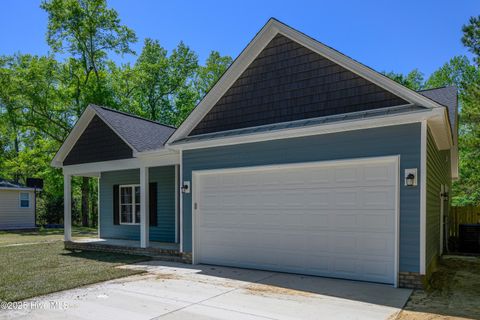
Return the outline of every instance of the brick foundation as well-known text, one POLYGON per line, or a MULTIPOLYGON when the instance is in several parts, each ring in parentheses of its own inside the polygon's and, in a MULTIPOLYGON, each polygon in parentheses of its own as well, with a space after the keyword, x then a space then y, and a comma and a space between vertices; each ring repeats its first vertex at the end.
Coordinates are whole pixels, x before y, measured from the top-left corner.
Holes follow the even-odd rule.
POLYGON ((424 289, 425 287, 425 275, 420 275, 419 273, 415 272, 400 272, 399 275, 399 284, 398 282, 399 287, 403 288, 420 289, 424 289))
MULTIPOLYGON (((104 244, 84 242, 78 242, 66 241, 64 244, 66 250, 79 250, 96 251, 120 253, 126 254, 148 256, 153 258, 156 260, 185 263, 190 265, 192 262, 192 252, 187 252, 181 253, 177 250, 156 248, 148 247, 150 248, 144 248, 125 246, 110 245, 104 244)), ((400 272, 398 286, 402 288, 424 289, 426 281, 425 275, 421 275, 416 272, 400 272)))
POLYGON ((139 255, 152 257, 156 260, 185 263, 190 264, 192 263, 192 257, 191 253, 180 253, 179 251, 171 249, 165 249, 149 247, 150 248, 144 248, 125 246, 101 244, 97 243, 81 242, 65 241, 64 243, 65 249, 70 250, 78 250, 95 251, 119 253, 135 255, 139 255))

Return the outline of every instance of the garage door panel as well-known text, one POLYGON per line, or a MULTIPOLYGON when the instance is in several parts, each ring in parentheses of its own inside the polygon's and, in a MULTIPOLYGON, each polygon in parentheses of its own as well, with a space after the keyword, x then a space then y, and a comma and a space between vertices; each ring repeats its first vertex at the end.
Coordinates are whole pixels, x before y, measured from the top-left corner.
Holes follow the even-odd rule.
POLYGON ((195 232, 196 236, 195 254, 197 262, 346 278, 391 283, 394 279, 396 175, 397 171, 395 162, 378 162, 374 164, 352 162, 348 163, 289 168, 247 169, 229 172, 200 174, 195 183, 195 198, 198 204, 195 232))

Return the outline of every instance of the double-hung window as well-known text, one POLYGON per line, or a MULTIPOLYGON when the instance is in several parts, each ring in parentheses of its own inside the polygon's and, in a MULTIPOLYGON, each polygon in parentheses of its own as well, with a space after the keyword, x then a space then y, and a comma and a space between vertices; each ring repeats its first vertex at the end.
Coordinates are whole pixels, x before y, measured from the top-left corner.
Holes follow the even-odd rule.
POLYGON ((140 224, 140 185, 121 185, 119 188, 120 195, 119 199, 120 203, 120 224, 140 224))
POLYGON ((20 195, 20 208, 30 208, 30 194, 27 192, 21 192, 20 195))

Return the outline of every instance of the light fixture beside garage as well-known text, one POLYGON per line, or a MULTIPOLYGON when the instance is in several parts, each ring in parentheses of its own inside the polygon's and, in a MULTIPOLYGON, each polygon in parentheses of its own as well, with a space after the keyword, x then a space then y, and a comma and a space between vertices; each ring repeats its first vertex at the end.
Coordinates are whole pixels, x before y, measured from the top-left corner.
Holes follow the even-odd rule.
POLYGON ((411 187, 416 186, 417 186, 417 170, 416 168, 414 169, 405 169, 405 186, 411 187))
POLYGON ((184 181, 182 187, 181 186, 181 191, 184 193, 190 193, 190 181, 184 181))

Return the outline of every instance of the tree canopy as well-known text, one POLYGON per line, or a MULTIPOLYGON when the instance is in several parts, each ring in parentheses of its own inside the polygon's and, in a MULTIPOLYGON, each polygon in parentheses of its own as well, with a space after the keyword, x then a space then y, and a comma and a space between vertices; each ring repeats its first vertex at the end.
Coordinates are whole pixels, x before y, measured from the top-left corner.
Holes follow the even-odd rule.
MULTIPOLYGON (((50 161, 86 107, 91 103, 106 106, 142 116, 165 124, 178 126, 225 71, 232 62, 232 58, 213 50, 203 63, 194 50, 181 41, 170 51, 163 47, 160 40, 146 38, 140 53, 133 52, 132 45, 138 40, 134 31, 123 24, 115 10, 107 5, 106 0, 44 0, 40 6, 48 15, 46 41, 51 49, 51 55, 35 55, 23 53, 0 57, 0 177, 22 182, 28 177, 37 177, 45 179, 45 187, 39 203, 40 222, 61 223, 63 208, 63 183, 61 171, 50 166, 50 161), (134 55, 134 63, 118 63, 111 58, 115 56, 134 55)), ((418 68, 405 75, 394 72, 383 72, 389 77, 414 90, 453 85, 458 88, 460 101, 460 180, 454 184, 453 199, 455 205, 480 205, 480 70, 480 16, 471 18, 463 28, 462 42, 473 56, 473 62, 466 56, 454 56, 426 79, 418 68)), ((95 226, 97 210, 97 184, 89 178, 74 178, 73 183, 73 203, 74 222, 95 226)))
MULTIPOLYGON (((46 0, 39 5, 48 15, 46 41, 51 49, 51 54, 44 56, 19 53, 12 56, 0 56, 0 177, 22 182, 33 176, 45 179, 45 186, 39 205, 41 222, 61 222, 63 194, 61 171, 50 167, 51 160, 77 120, 89 104, 103 105, 136 114, 165 124, 179 125, 229 65, 233 59, 213 51, 203 65, 199 62, 198 55, 182 41, 170 52, 162 47, 159 40, 145 39, 142 51, 137 54, 131 49, 137 38, 134 31, 122 23, 116 11, 108 6, 105 0, 46 0), (110 59, 114 55, 135 55, 137 60, 132 64, 119 64, 110 59)), ((96 185, 89 177, 73 179, 74 202, 73 209, 75 222, 85 225, 94 224, 96 220, 96 185)))

